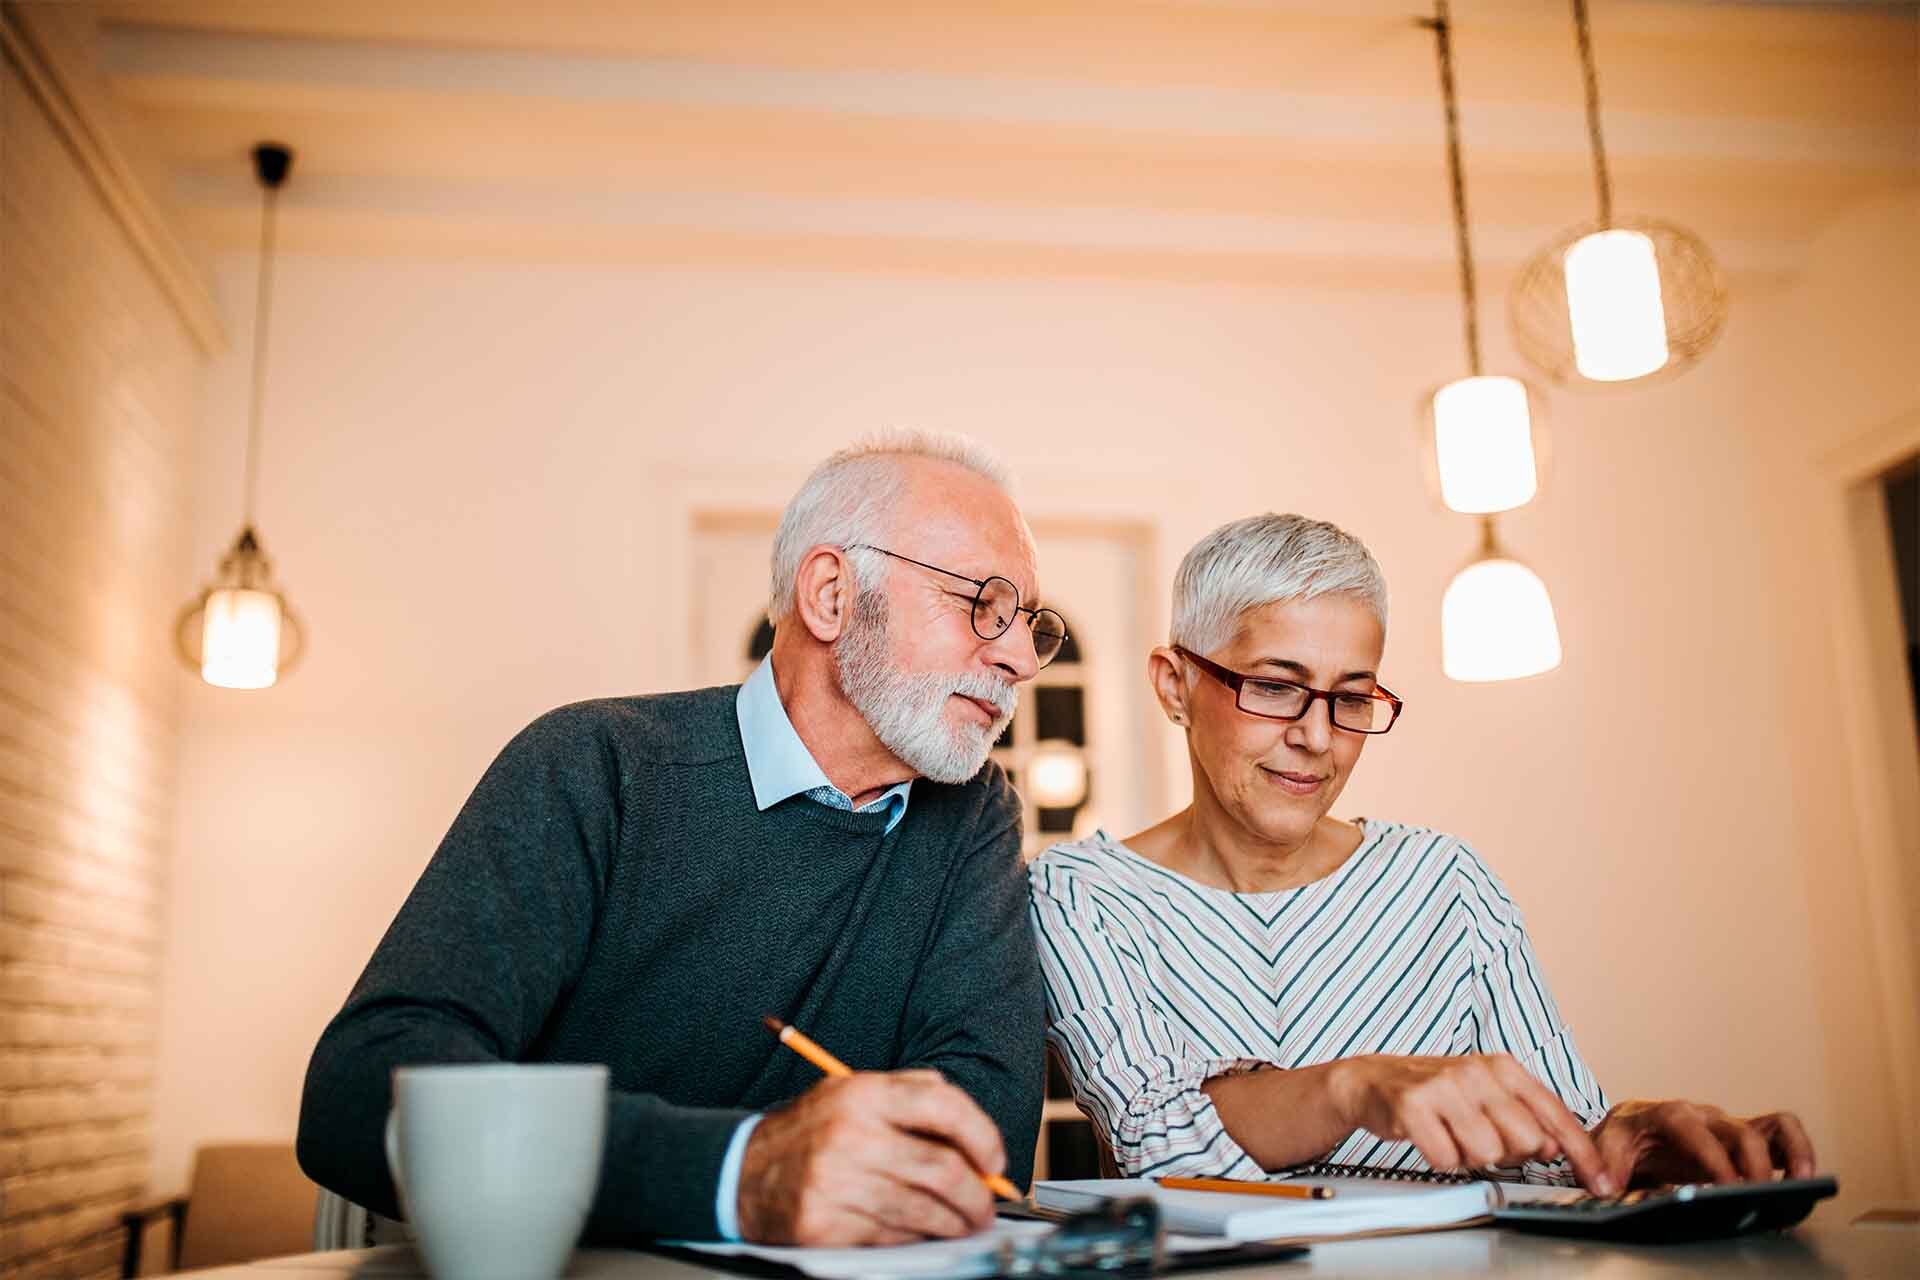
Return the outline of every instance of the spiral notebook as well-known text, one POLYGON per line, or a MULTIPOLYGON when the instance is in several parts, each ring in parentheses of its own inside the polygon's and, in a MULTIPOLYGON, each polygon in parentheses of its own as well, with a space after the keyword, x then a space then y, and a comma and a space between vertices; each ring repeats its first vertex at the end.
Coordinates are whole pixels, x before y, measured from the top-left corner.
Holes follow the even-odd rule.
POLYGON ((1353 1179, 1420 1184, 1474 1184, 1485 1191, 1489 1211, 1496 1220, 1503 1220, 1503 1211, 1510 1206, 1566 1206, 1592 1197, 1577 1185, 1523 1182, 1518 1168, 1500 1170, 1498 1174, 1451 1172, 1318 1162, 1278 1170, 1269 1177, 1274 1181, 1326 1182, 1330 1185, 1353 1179))
POLYGON ((1275 1171, 1270 1180, 1280 1181, 1346 1178, 1429 1184, 1461 1184, 1489 1181, 1486 1177, 1473 1174, 1387 1168, 1375 1166, 1322 1162, 1314 1162, 1275 1171))
POLYGON ((1304 1181, 1333 1189, 1332 1199, 1278 1199, 1265 1195, 1166 1188, 1149 1179, 1104 1179, 1037 1182, 1032 1190, 1035 1203, 1046 1208, 1072 1211, 1089 1208, 1116 1196, 1149 1196, 1159 1203, 1168 1231, 1237 1241, 1334 1238, 1347 1235, 1440 1229, 1487 1219, 1491 1207, 1487 1182, 1446 1175, 1382 1177, 1391 1171, 1315 1164, 1288 1171, 1274 1180, 1304 1181))

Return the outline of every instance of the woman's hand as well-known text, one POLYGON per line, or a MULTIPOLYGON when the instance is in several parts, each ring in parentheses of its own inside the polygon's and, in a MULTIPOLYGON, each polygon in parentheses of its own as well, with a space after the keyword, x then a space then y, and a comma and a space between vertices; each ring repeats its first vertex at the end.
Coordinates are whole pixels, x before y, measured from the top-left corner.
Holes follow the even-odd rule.
POLYGON ((1810 1177, 1817 1171, 1814 1150, 1802 1123, 1792 1113, 1780 1112, 1741 1120, 1716 1107, 1677 1100, 1655 1101, 1626 1101, 1614 1107, 1592 1134, 1608 1173, 1619 1186, 1699 1182, 1767 1181, 1778 1168, 1792 1177, 1810 1177))
POLYGON ((1383 1137, 1412 1142, 1435 1170, 1476 1169, 1566 1156, 1583 1186, 1599 1195, 1613 1195, 1626 1184, 1603 1161, 1594 1141, 1558 1097, 1507 1054, 1460 1056, 1366 1055, 1331 1064, 1330 1093, 1345 1122, 1383 1137))

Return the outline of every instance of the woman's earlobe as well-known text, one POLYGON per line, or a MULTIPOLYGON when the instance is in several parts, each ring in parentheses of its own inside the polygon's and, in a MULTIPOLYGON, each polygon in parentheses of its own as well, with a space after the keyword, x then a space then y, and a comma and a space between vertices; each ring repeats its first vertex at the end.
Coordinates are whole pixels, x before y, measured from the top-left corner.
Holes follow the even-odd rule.
POLYGON ((1177 666, 1170 649, 1157 648, 1149 654, 1149 680, 1167 718, 1176 726, 1185 727, 1188 723, 1188 715, 1183 704, 1184 698, 1177 666))

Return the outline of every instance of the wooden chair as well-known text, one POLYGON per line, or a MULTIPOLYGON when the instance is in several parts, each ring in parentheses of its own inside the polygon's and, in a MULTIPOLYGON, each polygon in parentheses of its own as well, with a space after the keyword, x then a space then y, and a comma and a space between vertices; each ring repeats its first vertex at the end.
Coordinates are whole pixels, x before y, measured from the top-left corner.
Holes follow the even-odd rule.
POLYGON ((163 1216, 172 1220, 170 1270, 201 1268, 308 1251, 312 1237, 319 1189, 300 1171, 292 1143, 207 1144, 196 1150, 187 1195, 161 1199, 122 1215, 126 1236, 122 1273, 125 1278, 141 1274, 144 1238, 148 1227, 163 1216))

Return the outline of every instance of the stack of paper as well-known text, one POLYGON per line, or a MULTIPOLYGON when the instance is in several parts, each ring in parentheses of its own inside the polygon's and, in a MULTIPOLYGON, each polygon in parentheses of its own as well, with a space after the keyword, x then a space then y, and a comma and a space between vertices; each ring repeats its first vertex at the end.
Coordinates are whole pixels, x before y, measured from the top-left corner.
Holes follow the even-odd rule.
POLYGON ((1374 1232, 1423 1230, 1454 1225, 1486 1216, 1490 1208, 1486 1183, 1419 1183, 1372 1179, 1329 1177, 1289 1181, 1333 1188, 1332 1199, 1286 1199, 1257 1194, 1167 1189, 1147 1179, 1111 1179, 1038 1182, 1032 1196, 1039 1206, 1066 1211, 1085 1210, 1117 1196, 1150 1196, 1159 1203, 1167 1231, 1241 1241, 1318 1238, 1374 1232))

